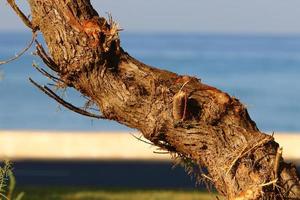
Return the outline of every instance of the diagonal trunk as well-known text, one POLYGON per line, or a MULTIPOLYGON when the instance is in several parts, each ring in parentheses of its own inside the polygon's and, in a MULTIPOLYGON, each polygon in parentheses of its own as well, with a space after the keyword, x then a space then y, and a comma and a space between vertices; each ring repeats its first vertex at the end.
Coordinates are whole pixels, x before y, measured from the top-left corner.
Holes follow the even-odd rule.
POLYGON ((215 186, 219 193, 232 200, 236 199, 300 199, 300 183, 293 165, 285 163, 281 157, 279 146, 274 140, 274 138, 259 131, 255 123, 251 120, 245 107, 236 99, 213 87, 206 85, 194 77, 182 76, 146 65, 133 58, 120 47, 117 25, 112 20, 108 21, 98 15, 91 5, 89 0, 68 1, 64 0, 29 0, 32 16, 32 29, 41 31, 47 44, 52 60, 44 58, 45 63, 58 73, 60 80, 57 87, 73 87, 97 105, 106 119, 114 120, 141 131, 144 136, 154 144, 182 159, 188 168, 191 164, 200 168, 205 167, 208 171, 207 176, 201 172, 195 172, 198 178, 205 177, 215 186))

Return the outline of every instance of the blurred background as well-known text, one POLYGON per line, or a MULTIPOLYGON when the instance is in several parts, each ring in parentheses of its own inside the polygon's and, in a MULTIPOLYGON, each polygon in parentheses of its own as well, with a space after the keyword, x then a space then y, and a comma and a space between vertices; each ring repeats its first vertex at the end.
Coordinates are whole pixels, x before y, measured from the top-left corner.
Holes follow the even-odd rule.
MULTIPOLYGON (((124 30, 121 34, 122 47, 134 57, 150 65, 182 74, 199 77, 203 82, 221 89, 241 100, 247 107, 252 118, 263 132, 274 133, 283 146, 286 158, 298 162, 300 155, 300 138, 298 133, 300 129, 300 50, 299 1, 263 0, 242 1, 192 0, 185 1, 157 0, 148 1, 134 0, 93 0, 93 5, 100 15, 107 16, 108 11, 124 30)), ((42 65, 41 61, 31 54, 33 48, 18 60, 0 67, 1 78, 0 85, 0 144, 2 158, 9 158, 15 161, 15 172, 19 183, 25 185, 87 185, 110 187, 193 188, 194 184, 180 167, 172 170, 172 163, 167 155, 153 155, 153 149, 133 137, 130 133, 139 134, 135 131, 111 121, 94 120, 81 116, 63 108, 34 88, 28 81, 28 76, 41 83, 49 82, 36 72, 31 65, 33 61, 42 65)), ((26 46, 31 38, 30 33, 5 2, 0 1, 0 60, 4 60, 14 55, 26 46)), ((83 106, 83 98, 71 89, 64 92, 64 98, 79 106, 83 106)), ((29 11, 25 1, 17 1, 27 14, 29 11)))

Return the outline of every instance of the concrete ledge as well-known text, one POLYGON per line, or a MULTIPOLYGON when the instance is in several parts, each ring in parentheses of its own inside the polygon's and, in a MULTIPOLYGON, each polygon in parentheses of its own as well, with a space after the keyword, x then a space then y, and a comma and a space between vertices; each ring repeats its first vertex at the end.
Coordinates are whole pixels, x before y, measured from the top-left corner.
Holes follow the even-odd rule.
MULTIPOLYGON (((57 132, 35 131, 0 131, 0 159, 21 160, 39 160, 43 159, 48 160, 54 159, 55 160, 119 160, 152 160, 165 161, 170 159, 170 155, 153 153, 157 148, 142 142, 133 137, 130 133, 102 132, 57 132)), ((284 158, 288 160, 300 160, 300 134, 282 133, 275 135, 275 139, 283 147, 284 153, 284 158)))
POLYGON ((17 160, 55 159, 56 160, 64 159, 79 160, 147 160, 151 159, 156 160, 165 160, 169 159, 169 155, 156 154, 152 152, 156 150, 155 147, 140 141, 135 138, 129 133, 103 133, 89 132, 85 133, 81 132, 56 132, 34 131, 0 131, 0 158, 4 159, 17 160))

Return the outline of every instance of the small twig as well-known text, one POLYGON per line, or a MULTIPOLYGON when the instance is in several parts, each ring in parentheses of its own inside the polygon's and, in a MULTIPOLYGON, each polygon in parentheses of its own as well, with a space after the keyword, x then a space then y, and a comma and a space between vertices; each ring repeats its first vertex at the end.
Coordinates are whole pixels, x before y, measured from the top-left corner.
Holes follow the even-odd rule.
POLYGON ((158 142, 154 144, 159 147, 163 150, 165 150, 171 153, 171 152, 175 152, 176 150, 174 147, 166 142, 160 141, 156 141, 158 142))
POLYGON ((238 160, 240 159, 249 153, 254 149, 270 141, 270 140, 268 137, 259 142, 248 150, 246 152, 245 150, 247 149, 248 145, 249 144, 247 144, 236 158, 235 158, 226 172, 226 176, 229 173, 238 160))
POLYGON ((247 149, 248 145, 246 145, 235 159, 234 159, 226 172, 226 175, 228 175, 228 174, 231 170, 235 164, 242 156, 244 151, 247 149))
POLYGON ((281 147, 277 149, 276 158, 275 156, 274 170, 274 174, 275 180, 278 176, 278 171, 280 163, 280 160, 282 156, 283 150, 283 148, 281 147))
POLYGON ((203 173, 202 172, 201 176, 207 179, 213 183, 214 183, 213 179, 205 174, 203 173))
POLYGON ((100 112, 99 109, 95 108, 94 108, 88 107, 90 108, 85 108, 87 109, 95 111, 100 112))
POLYGON ((132 133, 130 133, 133 137, 140 141, 150 145, 154 146, 154 144, 145 140, 144 140, 141 138, 142 136, 139 137, 135 135, 132 133))
POLYGON ((191 80, 189 80, 185 82, 181 87, 179 91, 182 91, 184 88, 191 80))
POLYGON ((275 132, 273 131, 271 136, 274 138, 275 132))
POLYGON ((57 87, 57 84, 53 83, 47 83, 47 85, 53 87, 57 87))
POLYGON ((14 56, 10 58, 9 59, 4 61, 0 61, 0 65, 6 64, 17 59, 23 55, 32 45, 35 39, 37 34, 34 32, 32 34, 32 38, 28 45, 20 52, 14 56))
POLYGON ((171 152, 165 151, 153 151, 153 153, 158 154, 169 154, 171 152))
POLYGON ((36 40, 35 40, 37 52, 38 55, 48 67, 52 70, 56 72, 59 72, 59 68, 56 64, 52 59, 46 52, 42 45, 36 40))
MULTIPOLYGON (((282 147, 281 147, 277 149, 277 151, 274 163, 274 179, 277 180, 278 178, 278 171, 280 166, 280 162, 282 157, 283 149, 282 147)), ((274 189, 275 187, 276 181, 273 186, 274 189)))
POLYGON ((26 26, 33 30, 34 33, 37 29, 37 27, 33 27, 32 23, 20 9, 17 5, 16 6, 15 0, 7 0, 8 3, 16 13, 21 19, 26 26))
POLYGON ((7 198, 4 194, 0 193, 0 197, 1 195, 4 199, 9 200, 11 200, 7 198))
POLYGON ((53 99, 65 107, 73 111, 82 115, 83 115, 94 118, 101 119, 107 119, 103 116, 98 115, 91 113, 90 113, 75 106, 67 102, 61 98, 50 89, 48 87, 44 86, 42 86, 38 84, 30 78, 29 77, 30 82, 39 89, 51 98, 53 99))
POLYGON ((135 135, 132 133, 130 133, 133 137, 140 141, 150 145, 153 146, 159 146, 161 149, 169 151, 167 152, 169 153, 174 151, 174 150, 172 146, 167 144, 163 144, 165 143, 159 141, 156 143, 152 143, 142 139, 141 137, 143 136, 141 136, 139 137, 135 135))
POLYGON ((37 64, 33 63, 33 65, 32 63, 33 67, 43 75, 47 77, 53 81, 56 82, 60 82, 64 83, 64 81, 52 75, 42 68, 40 68, 37 64))
POLYGON ((108 16, 108 22, 110 26, 110 29, 115 29, 117 32, 125 30, 123 28, 119 28, 119 24, 113 20, 112 14, 110 12, 106 12, 106 13, 108 16))
POLYGON ((273 137, 270 141, 270 138, 266 137, 266 138, 262 140, 248 150, 244 153, 243 153, 241 157, 243 157, 247 154, 249 153, 256 148, 269 142, 273 140, 273 137))
POLYGON ((262 184, 258 185, 261 187, 265 187, 273 184, 277 184, 275 183, 279 180, 277 179, 275 179, 267 183, 262 184))

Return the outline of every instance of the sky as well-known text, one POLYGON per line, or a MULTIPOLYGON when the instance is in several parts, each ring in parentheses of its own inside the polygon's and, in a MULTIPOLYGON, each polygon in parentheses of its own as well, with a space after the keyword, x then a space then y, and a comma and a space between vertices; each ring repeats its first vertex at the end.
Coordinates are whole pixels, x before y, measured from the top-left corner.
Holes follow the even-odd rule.
MULTIPOLYGON (((300 34, 300 11, 299 13, 300 4, 300 0, 205 0, 92 0, 93 5, 101 15, 106 15, 106 12, 110 12, 119 23, 123 29, 128 32, 184 32, 229 33, 260 33, 283 34, 300 34)), ((12 11, 6 4, 6 0, 0 0, 0 31, 24 31, 26 29, 12 11)), ((28 12, 28 8, 26 9, 27 0, 18 0, 19 6, 28 12)))

